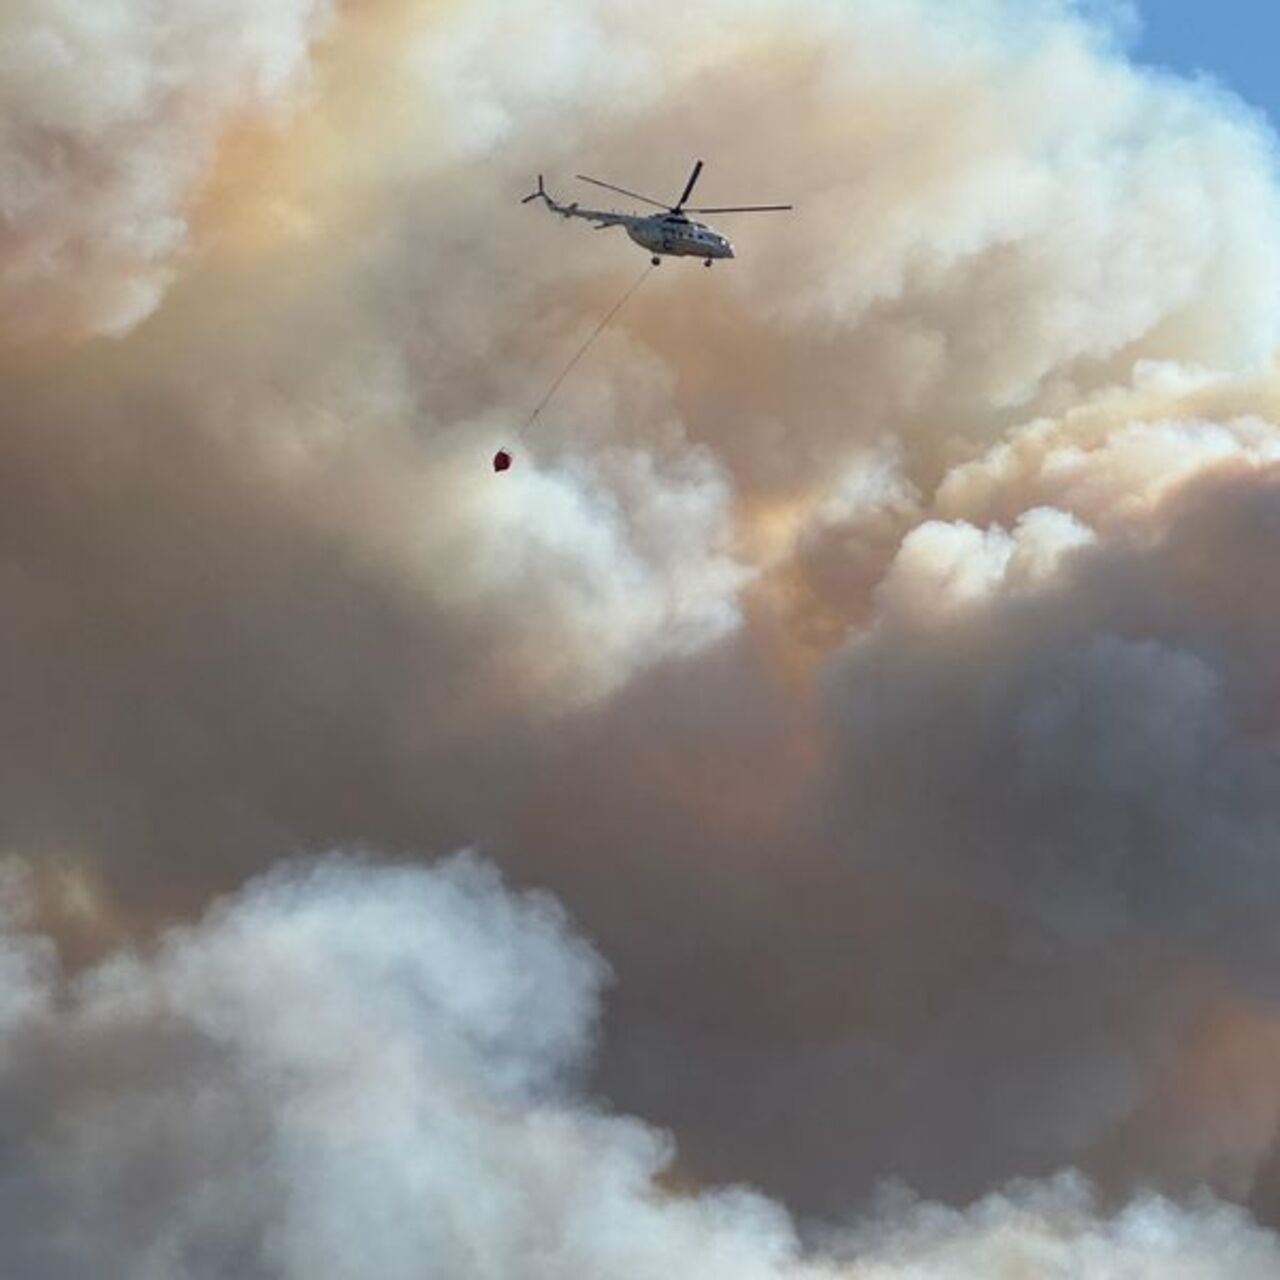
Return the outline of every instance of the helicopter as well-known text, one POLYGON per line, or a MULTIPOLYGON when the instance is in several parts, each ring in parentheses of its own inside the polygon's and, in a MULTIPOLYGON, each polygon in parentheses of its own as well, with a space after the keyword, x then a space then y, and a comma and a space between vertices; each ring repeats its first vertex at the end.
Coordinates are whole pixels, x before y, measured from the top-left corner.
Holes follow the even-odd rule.
POLYGON ((664 211, 656 214, 628 213, 581 208, 579 203, 561 204, 545 191, 543 175, 538 175, 537 189, 521 200, 522 205, 537 199, 543 200, 549 209, 565 218, 581 218, 596 223, 596 231, 621 225, 633 241, 650 252, 653 267, 660 265, 662 256, 701 257, 708 268, 717 259, 731 259, 735 256, 732 242, 704 223, 688 218, 687 213, 704 214, 791 210, 790 204, 685 208, 703 168, 703 161, 698 159, 678 201, 673 205, 667 205, 648 197, 583 174, 576 175, 578 180, 622 194, 664 211))

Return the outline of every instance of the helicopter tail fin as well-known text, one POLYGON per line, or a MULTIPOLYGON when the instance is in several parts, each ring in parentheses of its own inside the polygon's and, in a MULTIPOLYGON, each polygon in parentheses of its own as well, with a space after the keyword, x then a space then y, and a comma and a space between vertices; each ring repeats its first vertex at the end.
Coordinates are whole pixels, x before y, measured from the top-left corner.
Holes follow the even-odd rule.
POLYGON ((539 173, 537 189, 522 199, 521 203, 526 204, 536 199, 540 198, 547 199, 546 193, 544 187, 543 175, 539 173))

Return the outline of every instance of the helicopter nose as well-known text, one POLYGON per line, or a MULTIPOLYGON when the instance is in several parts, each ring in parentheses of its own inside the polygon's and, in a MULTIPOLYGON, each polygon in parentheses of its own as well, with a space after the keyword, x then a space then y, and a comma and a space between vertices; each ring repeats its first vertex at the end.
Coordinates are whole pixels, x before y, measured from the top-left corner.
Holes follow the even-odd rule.
POLYGON ((725 256, 731 260, 735 257, 734 249, 732 243, 725 239, 723 247, 725 256))

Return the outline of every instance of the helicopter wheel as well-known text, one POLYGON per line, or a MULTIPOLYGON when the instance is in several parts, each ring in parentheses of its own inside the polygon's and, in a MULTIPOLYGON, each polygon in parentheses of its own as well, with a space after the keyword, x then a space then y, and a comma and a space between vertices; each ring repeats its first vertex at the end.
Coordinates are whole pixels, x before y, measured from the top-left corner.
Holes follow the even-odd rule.
POLYGON ((712 260, 707 258, 704 262, 704 267, 709 268, 712 266, 712 260))
POLYGON ((659 266, 662 262, 658 256, 652 256, 651 259, 651 265, 655 267, 659 266))

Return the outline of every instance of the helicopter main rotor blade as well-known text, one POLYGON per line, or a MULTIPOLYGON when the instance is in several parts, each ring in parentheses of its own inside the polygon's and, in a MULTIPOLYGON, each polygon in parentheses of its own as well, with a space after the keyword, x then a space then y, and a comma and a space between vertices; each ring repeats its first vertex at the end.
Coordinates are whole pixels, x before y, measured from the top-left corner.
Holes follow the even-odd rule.
POLYGON ((785 205, 736 206, 716 207, 690 208, 685 212, 704 214, 711 214, 754 211, 780 211, 791 210, 795 207, 786 203, 785 205))
POLYGON ((685 202, 689 198, 703 168, 703 162, 700 158, 696 163, 681 196, 672 209, 676 211, 682 210, 685 202))
POLYGON ((669 206, 639 194, 620 187, 579 173, 577 179, 597 186, 617 192, 664 210, 668 210, 669 206))

